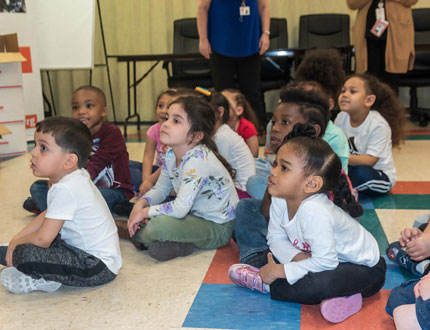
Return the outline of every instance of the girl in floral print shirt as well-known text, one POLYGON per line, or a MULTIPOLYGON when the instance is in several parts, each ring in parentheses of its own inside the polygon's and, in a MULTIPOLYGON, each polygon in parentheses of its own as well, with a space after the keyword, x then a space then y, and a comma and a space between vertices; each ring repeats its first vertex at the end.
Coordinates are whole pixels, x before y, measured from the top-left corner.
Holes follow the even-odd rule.
POLYGON ((163 261, 191 254, 194 248, 211 249, 223 246, 229 242, 233 229, 234 212, 238 199, 233 181, 234 173, 229 164, 218 154, 216 146, 211 137, 215 122, 214 112, 206 101, 198 97, 191 96, 177 98, 168 108, 168 119, 161 125, 160 136, 161 142, 172 147, 167 151, 165 163, 162 168, 161 174, 155 186, 136 203, 128 221, 128 229, 133 241, 142 247, 147 248, 150 256, 159 261, 163 261), (176 197, 174 201, 163 203, 173 187, 176 193, 176 197))

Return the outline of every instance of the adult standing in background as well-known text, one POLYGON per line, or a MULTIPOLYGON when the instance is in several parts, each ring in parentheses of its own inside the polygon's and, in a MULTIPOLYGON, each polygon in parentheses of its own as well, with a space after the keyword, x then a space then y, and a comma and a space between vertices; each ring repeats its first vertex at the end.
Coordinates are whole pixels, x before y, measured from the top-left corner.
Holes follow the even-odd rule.
POLYGON ((269 48, 270 40, 270 17, 268 0, 198 0, 197 24, 199 36, 199 51, 205 58, 210 59, 211 73, 216 91, 235 88, 236 84, 235 77, 237 77, 240 91, 244 94, 257 114, 261 125, 264 125, 264 105, 260 87, 261 71, 261 56, 269 48))
POLYGON ((352 29, 352 36, 353 42, 356 52, 356 69, 357 73, 369 72, 385 80, 389 79, 389 73, 404 73, 412 69, 415 57, 414 42, 414 27, 411 6, 417 3, 418 0, 347 0, 348 7, 353 10, 358 10, 355 23, 352 29), (379 24, 374 24, 379 20, 379 24), (385 22, 389 22, 387 26, 385 22))

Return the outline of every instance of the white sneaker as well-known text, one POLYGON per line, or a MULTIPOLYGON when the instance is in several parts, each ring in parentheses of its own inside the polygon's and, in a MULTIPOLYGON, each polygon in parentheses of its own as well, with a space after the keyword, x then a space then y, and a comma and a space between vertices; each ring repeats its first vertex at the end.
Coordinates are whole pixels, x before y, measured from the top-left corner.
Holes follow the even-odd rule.
POLYGON ((42 278, 38 279, 34 279, 31 277, 21 272, 14 267, 8 267, 1 272, 0 276, 1 282, 5 288, 9 291, 13 293, 26 293, 38 290, 50 292, 60 289, 61 283, 53 281, 47 281, 42 278))

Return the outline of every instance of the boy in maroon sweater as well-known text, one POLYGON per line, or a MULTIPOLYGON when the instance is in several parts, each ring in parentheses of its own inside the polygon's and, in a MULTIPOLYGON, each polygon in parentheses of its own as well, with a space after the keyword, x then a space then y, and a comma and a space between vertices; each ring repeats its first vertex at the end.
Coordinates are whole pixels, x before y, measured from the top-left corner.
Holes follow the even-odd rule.
MULTIPOLYGON (((103 121, 107 113, 106 99, 103 91, 96 87, 90 86, 82 86, 75 90, 72 95, 72 117, 81 121, 89 128, 93 141, 92 153, 86 169, 106 201, 111 211, 114 203, 121 200, 128 200, 134 196, 132 189, 129 168, 129 158, 124 139, 119 128, 112 124, 103 121)), ((24 202, 23 207, 27 210, 33 213, 40 213, 46 209, 47 201, 47 194, 49 187, 49 182, 45 180, 38 180, 31 185, 30 190, 32 197, 27 198, 24 202)))

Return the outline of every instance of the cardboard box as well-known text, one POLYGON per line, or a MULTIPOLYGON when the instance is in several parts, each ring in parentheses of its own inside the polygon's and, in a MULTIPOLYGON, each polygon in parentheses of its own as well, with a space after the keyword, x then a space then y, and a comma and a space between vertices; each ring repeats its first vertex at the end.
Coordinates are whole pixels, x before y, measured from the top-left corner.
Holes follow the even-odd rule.
POLYGON ((18 40, 16 32, 15 34, 0 35, 0 63, 24 62, 28 61, 25 58, 19 51, 18 40))

